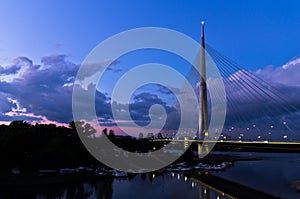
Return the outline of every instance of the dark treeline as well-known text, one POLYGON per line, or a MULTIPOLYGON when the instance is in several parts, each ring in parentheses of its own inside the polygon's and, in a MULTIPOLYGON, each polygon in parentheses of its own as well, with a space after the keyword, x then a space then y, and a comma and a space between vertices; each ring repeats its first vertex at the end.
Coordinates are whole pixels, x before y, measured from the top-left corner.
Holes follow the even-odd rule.
MULTIPOLYGON (((72 167, 96 164, 100 163, 92 157, 83 145, 76 131, 74 122, 69 123, 69 128, 65 127, 60 127, 53 124, 38 124, 32 125, 24 121, 13 121, 8 125, 0 125, 0 169, 7 169, 15 167, 20 167, 25 170, 31 170, 51 168, 56 169, 64 167, 72 167)), ((82 122, 78 122, 78 124, 85 128, 87 133, 92 133, 93 129, 82 122)))
MULTIPOLYGON (((104 166, 90 154, 84 146, 81 141, 75 127, 82 129, 79 131, 83 133, 87 136, 93 138, 96 130, 90 125, 81 121, 75 122, 71 122, 68 127, 57 126, 53 124, 37 124, 33 125, 23 121, 13 121, 8 125, 0 125, 0 169, 10 169, 15 167, 19 167, 24 171, 34 171, 38 169, 58 169, 66 167, 91 166, 104 166)), ((117 146, 125 150, 133 152, 147 152, 150 150, 162 148, 162 143, 158 144, 150 141, 152 139, 144 138, 135 139, 135 138, 128 136, 115 136, 114 131, 105 128, 102 132, 102 136, 105 135, 117 146)), ((94 138, 95 139, 102 139, 101 138, 94 138)))

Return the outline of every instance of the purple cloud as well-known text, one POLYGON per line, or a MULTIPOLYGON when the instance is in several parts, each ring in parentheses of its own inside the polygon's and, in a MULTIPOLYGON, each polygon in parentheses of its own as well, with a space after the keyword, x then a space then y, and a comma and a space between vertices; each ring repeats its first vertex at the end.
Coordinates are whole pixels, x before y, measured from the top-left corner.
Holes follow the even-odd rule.
MULTIPOLYGON (((45 117, 49 120, 64 123, 69 123, 72 119, 72 109, 71 105, 73 84, 79 65, 73 63, 69 61, 67 55, 54 55, 41 58, 42 65, 36 65, 29 59, 25 57, 18 57, 11 66, 0 67, 0 74, 2 77, 0 84, 0 120, 5 121, 12 119, 24 118, 34 120, 33 115, 15 115, 15 116, 4 114, 16 109, 25 110, 26 108, 26 113, 45 117), (18 106, 10 100, 9 99, 18 101, 18 106), (5 81, 5 77, 10 77, 9 81, 5 81)), ((246 127, 255 124, 263 126, 268 126, 274 122, 291 121, 300 123, 299 115, 300 103, 300 82, 297 74, 300 72, 300 58, 297 58, 280 67, 268 66, 253 72, 257 82, 253 82, 247 74, 247 71, 237 71, 229 77, 224 78, 228 100, 228 104, 226 123, 226 128, 233 125, 238 125, 246 127), (259 85, 260 89, 254 87, 250 89, 248 84, 253 84, 259 85), (284 96, 284 100, 275 95, 284 96), (269 83, 264 83, 261 79, 269 83)), ((159 104, 164 107, 168 115, 166 124, 164 129, 177 129, 180 119, 180 114, 177 109, 177 103, 173 100, 171 105, 170 99, 166 96, 172 95, 171 91, 164 87, 157 85, 139 91, 133 96, 129 106, 131 115, 134 121, 141 125, 147 125, 150 119, 148 113, 150 107, 155 104, 159 104)), ((111 111, 110 98, 105 94, 97 91, 96 96, 96 111, 99 118, 99 122, 107 126, 111 126, 115 125, 111 111)), ((87 90, 82 89, 83 97, 85 92, 90 92, 95 85, 91 85, 87 90)), ((101 64, 91 64, 91 69, 96 70, 101 64)), ((119 107, 121 110, 124 105, 120 104, 119 107)))
POLYGON ((266 81, 271 82, 274 84, 283 84, 281 85, 296 87, 294 86, 300 87, 299 74, 298 74, 300 70, 300 57, 297 58, 292 60, 285 64, 281 67, 267 66, 266 68, 255 71, 254 74, 258 76, 259 77, 264 78, 266 81))
POLYGON ((292 137, 300 139, 300 135, 293 133, 295 130, 299 129, 300 119, 300 82, 297 74, 300 72, 300 59, 297 58, 280 67, 267 66, 265 68, 253 71, 251 75, 248 71, 242 70, 237 71, 224 80, 227 96, 227 105, 226 128, 234 126, 239 127, 244 129, 249 128, 253 130, 252 126, 255 125, 256 134, 266 134, 271 130, 275 131, 275 129, 270 129, 271 126, 276 127, 277 135, 290 131, 292 137), (289 128, 284 124, 289 123, 289 128))
MULTIPOLYGON (((72 120, 71 103, 72 89, 71 85, 65 86, 72 81, 78 69, 78 65, 68 62, 65 55, 55 55, 42 58, 42 66, 33 65, 32 61, 29 59, 24 57, 20 57, 15 60, 15 66, 20 67, 22 71, 12 81, 6 82, 5 79, 1 83, 1 93, 5 94, 3 101, 7 101, 7 97, 17 100, 22 108, 26 108, 28 113, 33 113, 36 115, 46 116, 50 120, 61 122, 68 122, 72 120)), ((8 108, 5 109, 0 111, 6 112, 8 108)))
POLYGON ((6 75, 15 74, 19 71, 21 67, 17 65, 13 65, 5 68, 1 66, 0 67, 0 75, 6 75))

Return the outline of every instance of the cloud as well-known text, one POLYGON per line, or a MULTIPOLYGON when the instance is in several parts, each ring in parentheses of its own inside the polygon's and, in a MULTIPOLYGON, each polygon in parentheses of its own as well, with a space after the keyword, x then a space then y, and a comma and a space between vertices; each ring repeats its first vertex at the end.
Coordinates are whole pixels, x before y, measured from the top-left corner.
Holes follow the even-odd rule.
MULTIPOLYGON (((14 62, 14 66, 18 66, 21 70, 12 79, 11 76, 4 76, 2 82, 0 82, 1 86, 0 91, 6 100, 10 99, 11 106, 9 110, 16 111, 16 104, 13 100, 18 101, 18 106, 30 113, 44 116, 50 120, 64 123, 72 120, 71 103, 72 87, 68 85, 74 78, 78 69, 78 65, 67 61, 65 55, 53 55, 53 56, 42 57, 42 66, 34 65, 30 59, 25 57, 18 57, 14 62), (5 81, 7 77, 10 81, 5 81)), ((3 111, 8 111, 6 107, 6 110, 0 110, 3 111)))
MULTIPOLYGON (((66 55, 61 54, 43 57, 41 60, 41 65, 36 65, 28 57, 19 57, 15 59, 11 65, 0 67, 0 120, 5 121, 16 119, 24 119, 34 121, 53 121, 61 123, 67 123, 73 120, 72 115, 72 93, 73 85, 79 65, 71 62, 66 55)), ((268 126, 273 122, 288 120, 300 123, 299 117, 300 101, 300 82, 299 78, 300 68, 300 57, 292 60, 280 67, 269 66, 252 72, 256 77, 255 81, 250 78, 247 71, 241 70, 224 79, 227 95, 228 103, 226 125, 240 125, 249 126, 254 123, 268 126), (254 83, 260 87, 257 88, 251 83, 254 83), (248 84, 252 85, 250 88, 248 84)), ((151 106, 158 104, 162 106, 168 115, 164 129, 177 129, 180 122, 180 108, 176 99, 175 95, 186 95, 179 90, 173 93, 168 89, 160 85, 152 86, 141 89, 132 96, 132 100, 129 102, 130 114, 132 118, 138 125, 144 126, 150 123, 149 111, 151 106)), ((110 97, 103 93, 97 90, 95 99, 96 105, 96 112, 99 119, 99 123, 106 126, 115 126, 115 122, 111 111, 110 97)), ((84 78, 92 75, 94 71, 98 70, 104 64, 102 63, 88 65, 91 69, 90 74, 85 74, 84 78)), ((95 85, 87 85, 87 87, 81 90, 83 96, 88 92, 95 90, 95 85)), ((127 105, 125 104, 116 104, 121 113, 127 105)), ((157 118, 161 116, 156 112, 152 112, 153 116, 157 118)), ((118 69, 114 69, 110 67, 107 71, 117 72, 118 69)), ((108 60, 112 65, 120 63, 118 62, 114 63, 108 60)), ((128 121, 123 121, 125 126, 128 121)), ((288 122, 291 126, 293 122, 288 122)))
MULTIPOLYGON (((72 119, 72 94, 73 84, 79 65, 73 63, 69 61, 67 55, 52 55, 41 58, 41 65, 36 65, 29 58, 23 57, 16 58, 11 66, 4 68, 8 71, 15 72, 13 78, 7 74, 10 72, 5 72, 2 81, 0 81, 1 119, 4 121, 19 119, 24 119, 34 121, 53 121, 63 123, 69 123, 72 119), (5 80, 9 77, 9 81, 5 80)), ((144 92, 134 95, 132 103, 130 103, 130 113, 134 121, 141 125, 145 125, 151 121, 148 112, 150 107, 155 104, 159 104, 163 106, 168 113, 176 112, 175 108, 166 104, 158 95, 144 92)), ((96 110, 99 121, 102 125, 111 126, 115 125, 111 111, 110 98, 97 90, 95 99, 96 105, 96 110)), ((95 85, 89 85, 87 89, 81 89, 82 96, 85 96, 86 92, 90 92, 95 89, 95 85)), ((92 69, 98 70, 100 65, 98 64, 91 64, 92 69)), ((168 90, 160 88, 160 92, 167 94, 168 90)), ((120 62, 104 61, 114 65, 120 62)), ((126 106, 121 104, 119 108, 122 109, 126 106)), ((169 119, 169 123, 175 121, 169 119)), ((112 69, 108 71, 114 71, 112 69)), ((82 99, 84 104, 84 99, 82 99)))
POLYGON ((86 69, 82 71, 77 75, 77 79, 83 81, 87 79, 88 79, 88 82, 92 81, 89 79, 94 78, 96 78, 93 76, 97 75, 97 79, 99 75, 96 74, 105 70, 113 73, 117 73, 123 71, 123 69, 114 68, 113 66, 119 64, 120 62, 121 61, 108 59, 101 62, 86 62, 80 65, 82 66, 79 67, 83 67, 86 69))
POLYGON ((21 67, 16 65, 13 65, 5 68, 1 66, 0 67, 0 75, 6 75, 15 74, 19 71, 21 67))
POLYGON ((17 57, 17 58, 13 60, 13 64, 9 65, 5 67, 0 67, 0 81, 8 82, 12 82, 16 79, 28 69, 28 68, 33 67, 33 64, 31 60, 25 57, 17 57))
POLYGON ((155 94, 143 92, 143 93, 138 94, 133 97, 133 104, 132 102, 129 106, 130 109, 130 113, 134 121, 135 120, 138 124, 142 125, 146 125, 150 122, 149 111, 150 107, 156 104, 162 105, 167 111, 168 112, 170 112, 170 107, 166 106, 166 103, 156 95, 155 94))
MULTIPOLYGON (((13 109, 16 108, 16 103, 15 105, 12 101, 8 100, 9 96, 7 93, 0 92, 0 113, 3 113, 8 112, 13 109)), ((1 88, 3 84, 0 81, 0 88, 1 88)))
POLYGON ((1 121, 0 123, 4 122, 6 123, 8 121, 20 120, 31 121, 39 122, 42 121, 42 118, 39 118, 35 116, 18 115, 9 115, 0 113, 0 121, 1 121))
POLYGON ((262 131, 270 130, 270 126, 276 125, 277 130, 283 130, 282 122, 289 120, 289 124, 294 126, 294 129, 299 128, 300 120, 299 114, 300 112, 300 82, 299 78, 300 68, 300 59, 298 58, 292 60, 280 67, 269 66, 252 72, 252 74, 245 70, 241 70, 237 71, 229 77, 224 79, 227 97, 227 111, 226 126, 237 125, 248 127, 256 124, 262 131))
POLYGON ((11 98, 7 98, 9 102, 15 105, 16 107, 17 108, 12 107, 12 111, 15 112, 27 112, 26 108, 23 108, 21 107, 19 102, 18 101, 11 98))
MULTIPOLYGON (((161 112, 153 111, 149 112, 153 105, 161 105, 168 115, 165 124, 164 129, 177 129, 179 124, 180 118, 180 111, 177 110, 176 107, 169 105, 161 98, 157 95, 149 92, 142 92, 133 96, 132 101, 128 104, 121 104, 114 102, 115 113, 117 114, 118 119, 118 123, 124 127, 132 127, 132 120, 139 126, 143 127, 150 124, 149 123, 152 118, 154 122, 159 122, 162 118, 161 112), (126 118, 127 112, 127 106, 129 106, 129 113, 131 117, 130 121, 126 118)), ((100 124, 106 126, 112 126, 116 125, 115 121, 112 115, 111 107, 110 103, 110 99, 103 94, 97 91, 96 96, 96 109, 97 115, 99 119, 100 124)))
POLYGON ((288 62, 282 66, 280 67, 269 66, 263 69, 260 69, 254 72, 254 74, 274 84, 281 84, 287 86, 296 86, 300 87, 299 74, 298 74, 300 70, 300 57, 295 59, 288 62))
POLYGON ((154 85, 157 87, 157 92, 167 95, 177 95, 182 94, 183 91, 182 90, 178 88, 172 87, 172 89, 174 92, 174 93, 168 88, 164 86, 158 84, 154 85))
POLYGON ((298 57, 296 58, 291 60, 282 66, 283 69, 287 69, 296 65, 298 65, 299 68, 300 61, 300 57, 298 57))
POLYGON ((29 58, 25 57, 16 57, 18 58, 14 59, 14 64, 22 66, 26 65, 31 66, 33 65, 32 59, 31 61, 29 58))
POLYGON ((62 54, 57 54, 59 55, 54 55, 42 57, 41 62, 46 66, 56 65, 59 64, 63 64, 65 63, 66 55, 62 54))

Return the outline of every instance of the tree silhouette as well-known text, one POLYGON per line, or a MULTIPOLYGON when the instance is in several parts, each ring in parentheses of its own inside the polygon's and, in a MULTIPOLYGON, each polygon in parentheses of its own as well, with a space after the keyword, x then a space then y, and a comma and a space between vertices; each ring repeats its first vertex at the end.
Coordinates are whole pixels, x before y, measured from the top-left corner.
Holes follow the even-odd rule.
MULTIPOLYGON (((95 137, 96 131, 91 124, 83 121, 73 121, 69 123, 69 127, 57 126, 53 124, 30 124, 22 120, 17 121, 13 121, 8 125, 0 125, 0 161, 1 159, 0 169, 10 169, 14 167, 20 167, 23 172, 35 172, 40 169, 58 169, 66 167, 89 166, 91 165, 104 166, 90 154, 85 147, 80 138, 82 135, 92 139, 93 142, 100 143, 97 139, 103 139, 95 137)), ((148 150, 153 148, 154 143, 147 139, 136 139, 129 136, 115 136, 115 132, 111 129, 104 128, 101 134, 108 136, 109 139, 118 146, 129 151, 138 151, 147 152, 148 150)), ((153 138, 153 133, 149 135, 153 138)))
POLYGON ((82 133, 88 137, 93 137, 96 132, 96 131, 92 126, 90 123, 86 123, 82 121, 77 121, 75 122, 73 121, 69 123, 69 127, 74 131, 78 130, 77 131, 78 133, 82 133))
POLYGON ((102 135, 108 136, 107 135, 107 128, 104 128, 102 131, 102 135))
POLYGON ((115 136, 114 131, 110 129, 109 132, 108 138, 109 137, 110 138, 114 138, 115 136))

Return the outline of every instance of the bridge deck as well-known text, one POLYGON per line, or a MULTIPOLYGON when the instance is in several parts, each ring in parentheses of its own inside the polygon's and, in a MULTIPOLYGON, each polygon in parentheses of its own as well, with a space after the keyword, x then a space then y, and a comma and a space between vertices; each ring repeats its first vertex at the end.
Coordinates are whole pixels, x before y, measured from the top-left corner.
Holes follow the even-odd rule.
POLYGON ((218 151, 251 151, 256 152, 254 151, 261 152, 288 152, 299 153, 300 151, 300 142, 280 142, 258 141, 233 141, 225 140, 227 141, 221 140, 216 141, 210 140, 206 140, 204 143, 203 140, 172 140, 160 139, 156 139, 152 141, 158 142, 162 142, 169 143, 169 142, 176 143, 180 144, 180 143, 184 144, 188 142, 192 144, 198 144, 202 145, 205 144, 210 145, 215 144, 213 150, 218 151))
MULTIPOLYGON (((300 142, 280 141, 246 141, 228 140, 205 140, 206 143, 222 143, 245 144, 262 144, 279 145, 299 145, 300 147, 300 142)), ((152 141, 165 142, 189 142, 198 143, 202 143, 205 141, 201 140, 193 140, 175 139, 155 139, 152 141)))

